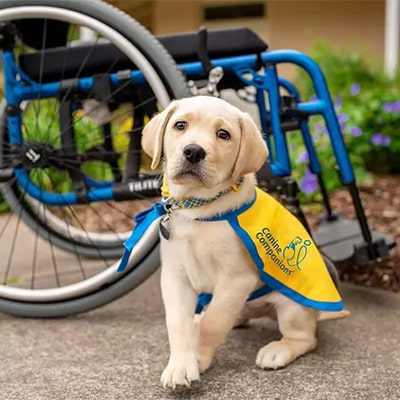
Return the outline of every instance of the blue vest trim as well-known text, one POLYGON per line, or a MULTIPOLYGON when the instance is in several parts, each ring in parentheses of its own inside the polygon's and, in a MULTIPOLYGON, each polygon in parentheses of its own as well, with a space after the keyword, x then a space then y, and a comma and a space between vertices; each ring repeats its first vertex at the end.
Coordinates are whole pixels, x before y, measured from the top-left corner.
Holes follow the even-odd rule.
POLYGON ((231 214, 228 218, 225 218, 231 226, 234 231, 239 237, 250 254, 258 269, 262 270, 264 265, 263 261, 257 252, 256 247, 253 241, 245 230, 240 226, 237 218, 235 214, 231 214))
POLYGON ((211 222, 216 221, 223 221, 228 219, 235 218, 239 215, 246 211, 250 208, 252 207, 256 200, 256 191, 254 197, 249 203, 246 203, 240 207, 236 209, 228 211, 228 212, 220 214, 207 218, 201 219, 201 221, 207 221, 211 222))
POLYGON ((252 292, 247 301, 251 301, 268 294, 275 290, 267 285, 259 289, 252 292))
POLYGON ((344 306, 342 301, 334 302, 322 302, 309 299, 296 292, 284 285, 280 282, 274 278, 264 272, 265 271, 260 270, 260 277, 262 281, 263 281, 274 290, 278 291, 283 294, 290 298, 294 301, 308 307, 322 311, 339 311, 343 310, 344 306))
POLYGON ((117 272, 122 272, 124 271, 129 260, 130 255, 132 250, 152 223, 167 213, 162 202, 158 202, 153 204, 153 206, 139 213, 135 216, 134 221, 138 224, 136 224, 130 237, 125 241, 124 246, 125 247, 120 263, 118 267, 117 272))

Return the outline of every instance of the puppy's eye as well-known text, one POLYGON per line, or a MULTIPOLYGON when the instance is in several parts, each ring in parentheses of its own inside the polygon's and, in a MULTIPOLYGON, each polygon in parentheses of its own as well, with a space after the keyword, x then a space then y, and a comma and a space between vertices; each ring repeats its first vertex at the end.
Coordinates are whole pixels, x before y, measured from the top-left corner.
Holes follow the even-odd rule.
POLYGON ((223 140, 227 140, 226 141, 230 140, 231 136, 229 132, 223 129, 221 129, 217 131, 217 137, 223 140))
POLYGON ((175 123, 174 127, 176 130, 183 131, 187 128, 187 123, 184 121, 179 121, 175 123))

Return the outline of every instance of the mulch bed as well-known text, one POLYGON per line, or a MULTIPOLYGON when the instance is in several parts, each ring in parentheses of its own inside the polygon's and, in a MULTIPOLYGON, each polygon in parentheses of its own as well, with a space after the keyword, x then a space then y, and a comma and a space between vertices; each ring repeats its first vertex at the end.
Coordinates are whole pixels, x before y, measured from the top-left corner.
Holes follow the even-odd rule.
MULTIPOLYGON (((355 268, 353 267, 339 267, 339 273, 342 281, 350 282, 361 285, 389 290, 396 292, 400 291, 400 175, 395 175, 391 176, 375 176, 373 181, 359 185, 360 196, 370 225, 376 230, 380 232, 394 237, 398 244, 387 259, 377 261, 371 264, 355 268)), ((352 202, 347 190, 342 190, 332 193, 330 196, 333 208, 337 210, 344 216, 348 218, 355 219, 355 214, 352 202)), ((315 225, 318 217, 315 211, 315 207, 309 206, 305 211, 308 219, 311 225, 315 225)))

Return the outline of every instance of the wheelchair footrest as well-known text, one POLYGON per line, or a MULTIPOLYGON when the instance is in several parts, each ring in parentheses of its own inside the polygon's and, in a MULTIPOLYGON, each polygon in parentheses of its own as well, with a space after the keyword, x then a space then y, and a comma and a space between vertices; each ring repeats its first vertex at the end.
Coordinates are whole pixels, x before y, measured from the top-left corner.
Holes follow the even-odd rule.
MULTIPOLYGON (((359 224, 357 220, 349 220, 339 216, 333 220, 323 220, 313 236, 316 243, 322 252, 336 264, 344 264, 358 266, 366 264, 372 260, 368 257, 367 246, 364 240, 359 224)), ((394 248, 396 245, 394 238, 390 237, 371 229, 372 238, 375 251, 378 256, 383 258, 389 254, 389 250, 394 248)))

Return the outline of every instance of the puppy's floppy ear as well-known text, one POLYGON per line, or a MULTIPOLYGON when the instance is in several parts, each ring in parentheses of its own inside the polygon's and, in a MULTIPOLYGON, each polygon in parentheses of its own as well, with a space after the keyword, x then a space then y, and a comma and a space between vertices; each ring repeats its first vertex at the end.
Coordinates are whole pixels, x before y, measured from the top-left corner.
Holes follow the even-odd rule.
POLYGON ((152 161, 151 168, 153 169, 157 168, 158 165, 162 156, 163 146, 163 140, 167 124, 173 114, 177 108, 177 102, 173 100, 166 109, 152 118, 145 126, 142 132, 142 137, 141 142, 143 150, 150 156, 152 157, 152 161))
POLYGON ((264 163, 268 154, 267 146, 257 126, 249 114, 242 112, 239 121, 241 129, 241 135, 238 153, 232 174, 234 181, 236 181, 242 176, 248 173, 256 172, 264 163))

